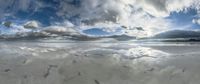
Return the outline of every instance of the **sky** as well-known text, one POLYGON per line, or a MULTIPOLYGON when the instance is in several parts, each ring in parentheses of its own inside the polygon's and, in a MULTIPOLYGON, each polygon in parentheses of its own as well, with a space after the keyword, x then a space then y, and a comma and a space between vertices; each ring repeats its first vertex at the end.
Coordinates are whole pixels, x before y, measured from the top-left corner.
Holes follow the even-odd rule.
POLYGON ((43 28, 48 28, 52 26, 58 26, 57 29, 65 27, 67 28, 70 27, 85 35, 92 36, 104 36, 124 34, 126 35, 140 37, 145 37, 152 36, 161 32, 178 29, 183 30, 196 30, 200 29, 200 0, 0 0, 0 19, 1 23, 8 21, 12 21, 14 25, 15 29, 8 29, 1 25, 0 26, 1 33, 2 32, 8 33, 6 32, 12 33, 30 31, 20 26, 30 21, 36 21, 43 28), (138 28, 142 28, 143 30, 139 29, 138 28))

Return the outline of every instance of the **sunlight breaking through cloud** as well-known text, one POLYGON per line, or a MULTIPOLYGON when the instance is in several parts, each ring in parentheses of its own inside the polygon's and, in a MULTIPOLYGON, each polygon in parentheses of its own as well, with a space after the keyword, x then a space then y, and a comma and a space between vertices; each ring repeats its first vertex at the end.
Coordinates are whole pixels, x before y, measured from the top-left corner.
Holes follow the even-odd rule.
MULTIPOLYGON (((143 37, 147 37, 152 36, 163 31, 173 29, 173 27, 176 27, 172 20, 167 18, 171 15, 172 12, 187 12, 187 10, 192 9, 199 11, 199 1, 197 0, 140 0, 85 0, 56 0, 58 1, 52 0, 48 1, 44 0, 45 1, 35 0, 36 1, 30 0, 21 0, 17 1, 7 0, 1 0, 0 3, 1 3, 0 12, 2 18, 1 21, 6 21, 10 19, 8 18, 28 21, 31 20, 35 20, 41 23, 41 27, 46 26, 54 26, 57 24, 66 24, 62 26, 70 25, 65 23, 66 20, 69 23, 74 25, 74 28, 80 32, 86 28, 82 26, 88 26, 87 29, 98 27, 114 31, 115 30, 120 27, 126 32, 123 33, 130 36, 143 37), (141 27, 145 31, 139 31, 132 29, 136 27, 141 27), (117 27, 111 27, 108 25, 120 25, 117 27), (100 24, 102 26, 96 26, 100 24), (120 26, 126 26, 124 28, 120 26)), ((192 21, 198 24, 198 17, 192 21)))

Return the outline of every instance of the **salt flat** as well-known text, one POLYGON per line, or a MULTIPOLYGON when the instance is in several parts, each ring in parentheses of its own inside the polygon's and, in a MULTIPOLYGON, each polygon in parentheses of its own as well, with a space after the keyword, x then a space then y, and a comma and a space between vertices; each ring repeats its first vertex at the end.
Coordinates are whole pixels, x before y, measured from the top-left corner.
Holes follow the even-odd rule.
POLYGON ((200 82, 200 45, 197 43, 132 43, 94 43, 90 42, 80 43, 64 43, 26 42, 0 42, 0 84, 199 84, 200 82))

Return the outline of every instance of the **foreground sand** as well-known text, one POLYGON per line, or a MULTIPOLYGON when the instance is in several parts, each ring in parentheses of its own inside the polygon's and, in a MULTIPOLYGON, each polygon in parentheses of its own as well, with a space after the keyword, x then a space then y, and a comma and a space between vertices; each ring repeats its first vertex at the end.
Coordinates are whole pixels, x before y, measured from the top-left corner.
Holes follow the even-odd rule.
POLYGON ((173 43, 147 44, 121 43, 45 43, 23 42, 0 42, 0 84, 200 84, 200 44, 193 43, 195 44, 183 43, 177 44, 173 43))

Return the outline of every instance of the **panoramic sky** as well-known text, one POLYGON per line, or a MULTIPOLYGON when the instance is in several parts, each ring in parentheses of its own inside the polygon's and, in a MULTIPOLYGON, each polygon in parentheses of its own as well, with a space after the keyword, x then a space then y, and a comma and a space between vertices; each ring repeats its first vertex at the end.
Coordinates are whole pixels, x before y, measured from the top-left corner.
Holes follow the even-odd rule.
POLYGON ((200 29, 200 0, 0 0, 0 19, 1 23, 8 21, 12 21, 12 22, 16 28, 14 28, 15 31, 12 29, 5 28, 2 24, 0 28, 1 32, 8 33, 6 32, 12 33, 21 32, 30 31, 30 29, 23 29, 23 27, 18 27, 24 24, 29 21, 33 21, 37 22, 40 26, 44 28, 48 28, 53 26, 56 29, 71 27, 81 33, 87 35, 101 36, 112 35, 125 34, 131 36, 144 37, 148 36, 152 36, 156 34, 164 31, 177 29, 186 30, 196 30, 200 29))

